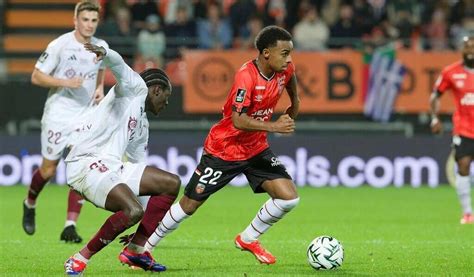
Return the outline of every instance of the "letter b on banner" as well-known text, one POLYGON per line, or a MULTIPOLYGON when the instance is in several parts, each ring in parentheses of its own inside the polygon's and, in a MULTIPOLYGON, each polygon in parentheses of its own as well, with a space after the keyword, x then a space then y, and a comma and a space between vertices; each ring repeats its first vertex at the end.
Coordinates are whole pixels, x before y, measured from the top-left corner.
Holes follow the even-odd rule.
POLYGON ((342 63, 328 63, 328 98, 337 100, 338 99, 347 99, 351 97, 354 93, 354 85, 351 80, 352 74, 351 69, 348 64, 342 63))

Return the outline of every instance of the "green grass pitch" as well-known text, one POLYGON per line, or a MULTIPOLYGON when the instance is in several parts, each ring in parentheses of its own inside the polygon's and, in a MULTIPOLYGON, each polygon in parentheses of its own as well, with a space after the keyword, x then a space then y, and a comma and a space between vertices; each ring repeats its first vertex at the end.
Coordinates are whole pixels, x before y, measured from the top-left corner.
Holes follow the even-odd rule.
MULTIPOLYGON (((253 195, 250 188, 226 188, 214 195, 197 213, 182 224, 179 229, 167 237, 153 253, 158 261, 168 266, 168 271, 160 274, 164 276, 276 276, 345 275, 383 275, 388 276, 425 275, 474 276, 474 225, 459 225, 460 211, 455 192, 451 187, 444 186, 436 189, 425 188, 377 189, 365 187, 355 189, 341 188, 299 188, 301 201, 299 206, 273 227, 260 240, 277 258, 277 263, 271 266, 260 265, 250 253, 237 250, 232 243, 235 235, 245 228, 267 197, 263 194, 253 195), (331 235, 341 241, 345 250, 345 258, 342 267, 334 271, 315 271, 307 264, 306 249, 310 241, 318 235, 331 235)), ((13 276, 63 276, 63 262, 83 245, 59 243, 59 235, 64 224, 67 195, 67 188, 49 185, 44 189, 39 199, 37 211, 37 230, 33 237, 24 233, 21 226, 22 201, 26 193, 26 186, 0 187, 0 275, 13 276)), ((150 275, 143 271, 135 271, 121 265, 116 258, 122 246, 114 241, 91 260, 84 274, 95 276, 150 275)), ((78 223, 79 232, 86 241, 93 235, 109 214, 86 203, 78 223)))

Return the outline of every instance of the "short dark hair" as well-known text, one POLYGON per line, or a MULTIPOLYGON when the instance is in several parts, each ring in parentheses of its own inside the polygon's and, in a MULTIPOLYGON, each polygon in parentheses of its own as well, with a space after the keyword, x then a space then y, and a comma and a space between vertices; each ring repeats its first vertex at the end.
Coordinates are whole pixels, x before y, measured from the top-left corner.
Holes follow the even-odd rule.
POLYGON ((271 25, 262 29, 257 36, 255 40, 255 46, 259 51, 261 54, 265 48, 267 48, 275 46, 279 40, 284 41, 291 41, 292 37, 290 33, 284 29, 275 25, 271 25))
POLYGON ((74 15, 76 18, 79 14, 81 12, 85 10, 90 11, 95 11, 99 13, 100 11, 100 6, 97 1, 91 0, 83 0, 79 2, 78 2, 75 7, 74 15))
POLYGON ((166 73, 162 70, 157 68, 151 68, 145 70, 140 73, 140 75, 145 82, 148 88, 155 85, 159 85, 162 89, 169 89, 171 92, 172 88, 171 83, 169 78, 166 73))

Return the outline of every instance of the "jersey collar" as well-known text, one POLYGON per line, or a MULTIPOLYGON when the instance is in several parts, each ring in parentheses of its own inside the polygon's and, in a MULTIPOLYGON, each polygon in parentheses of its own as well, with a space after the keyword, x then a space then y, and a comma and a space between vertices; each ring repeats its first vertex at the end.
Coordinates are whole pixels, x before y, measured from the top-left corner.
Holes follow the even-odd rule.
POLYGON ((256 62, 256 59, 252 61, 252 62, 256 68, 260 76, 267 81, 270 81, 274 77, 276 73, 274 71, 272 75, 273 76, 267 77, 259 70, 259 69, 256 62))

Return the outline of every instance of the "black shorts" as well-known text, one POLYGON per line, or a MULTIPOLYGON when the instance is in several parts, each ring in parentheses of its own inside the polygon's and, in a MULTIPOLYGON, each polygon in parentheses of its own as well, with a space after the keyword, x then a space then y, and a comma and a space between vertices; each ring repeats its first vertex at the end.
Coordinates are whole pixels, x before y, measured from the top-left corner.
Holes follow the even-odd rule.
POLYGON ((455 151, 455 160, 457 161, 462 158, 466 156, 469 156, 474 157, 474 139, 461 136, 454 136, 453 139, 453 144, 455 151))
POLYGON ((254 192, 257 193, 265 192, 261 187, 263 181, 283 178, 292 180, 285 168, 269 148, 248 160, 242 161, 226 161, 214 156, 207 154, 203 155, 193 175, 185 189, 184 195, 194 200, 201 201, 205 200, 211 195, 225 186, 235 177, 241 173, 245 174, 254 192))

